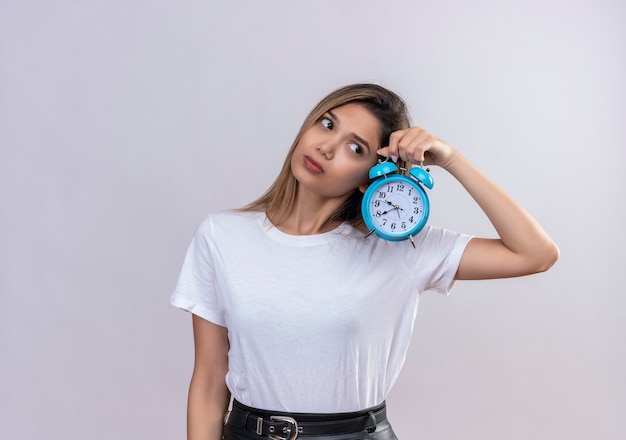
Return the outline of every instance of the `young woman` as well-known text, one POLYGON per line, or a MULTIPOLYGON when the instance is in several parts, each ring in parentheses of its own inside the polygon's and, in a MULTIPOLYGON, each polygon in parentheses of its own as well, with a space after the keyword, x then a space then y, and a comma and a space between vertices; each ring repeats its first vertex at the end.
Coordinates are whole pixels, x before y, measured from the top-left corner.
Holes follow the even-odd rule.
POLYGON ((448 293, 456 280, 514 277, 548 270, 558 258, 558 248, 534 219, 515 201, 480 172, 462 154, 420 127, 411 127, 405 104, 395 93, 375 84, 356 84, 335 91, 321 101, 307 117, 286 158, 282 171, 266 193, 244 209, 209 215, 198 228, 190 245, 171 304, 192 313, 195 348, 195 361, 188 399, 188 440, 247 439, 396 439, 385 415, 384 401, 399 373, 407 351, 420 294, 428 289, 448 293), (415 247, 406 242, 389 242, 373 236, 367 238, 360 211, 361 198, 368 185, 368 170, 385 156, 407 168, 417 163, 442 167, 456 178, 484 211, 500 237, 495 239, 477 238, 427 225, 414 239, 415 247), (232 411, 227 412, 232 395, 232 411))

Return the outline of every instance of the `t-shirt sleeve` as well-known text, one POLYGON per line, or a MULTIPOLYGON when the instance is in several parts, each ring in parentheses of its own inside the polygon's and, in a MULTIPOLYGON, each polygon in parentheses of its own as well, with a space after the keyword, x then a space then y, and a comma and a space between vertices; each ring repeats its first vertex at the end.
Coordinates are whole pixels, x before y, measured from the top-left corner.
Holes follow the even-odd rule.
POLYGON ((186 254, 176 287, 170 299, 170 305, 183 309, 217 325, 225 326, 223 314, 219 303, 218 290, 216 286, 216 274, 210 239, 211 235, 211 221, 207 217, 197 228, 186 254))
POLYGON ((451 291, 455 282, 454 278, 458 269, 463 254, 467 245, 472 237, 468 235, 440 228, 429 228, 421 244, 423 248, 421 254, 419 265, 428 269, 424 272, 428 274, 428 277, 422 281, 422 290, 432 290, 442 294, 448 295, 451 291))

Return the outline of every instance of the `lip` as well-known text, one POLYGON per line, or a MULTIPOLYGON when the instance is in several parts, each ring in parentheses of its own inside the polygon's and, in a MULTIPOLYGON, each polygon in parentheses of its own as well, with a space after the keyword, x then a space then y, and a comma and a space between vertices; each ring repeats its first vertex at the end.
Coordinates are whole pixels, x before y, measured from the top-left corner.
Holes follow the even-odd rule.
POLYGON ((312 172, 315 173, 319 174, 324 173, 324 170, 321 164, 320 164, 309 156, 305 156, 304 159, 304 164, 307 169, 312 172))

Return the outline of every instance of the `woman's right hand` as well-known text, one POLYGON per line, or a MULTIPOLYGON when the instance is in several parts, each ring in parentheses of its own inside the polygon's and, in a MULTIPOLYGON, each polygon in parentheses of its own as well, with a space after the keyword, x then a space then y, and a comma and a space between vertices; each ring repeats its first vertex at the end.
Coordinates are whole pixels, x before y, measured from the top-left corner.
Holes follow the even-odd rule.
POLYGON ((389 145, 376 151, 379 155, 397 158, 416 164, 423 163, 425 165, 436 165, 445 168, 452 162, 456 151, 449 145, 445 142, 419 126, 413 127, 393 132, 390 136, 389 145))

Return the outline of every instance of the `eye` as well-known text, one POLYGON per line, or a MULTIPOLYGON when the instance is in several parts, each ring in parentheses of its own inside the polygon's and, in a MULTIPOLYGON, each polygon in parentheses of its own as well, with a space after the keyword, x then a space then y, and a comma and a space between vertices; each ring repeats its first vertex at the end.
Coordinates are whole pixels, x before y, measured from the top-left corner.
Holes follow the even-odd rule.
POLYGON ((354 143, 350 143, 349 146, 352 151, 356 154, 358 155, 362 155, 364 153, 364 149, 358 144, 354 143))
POLYGON ((330 119, 326 118, 322 118, 321 122, 324 127, 330 130, 332 130, 333 126, 333 122, 330 119))

